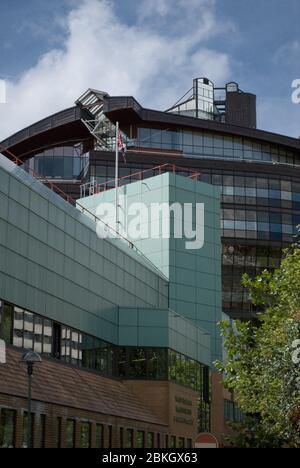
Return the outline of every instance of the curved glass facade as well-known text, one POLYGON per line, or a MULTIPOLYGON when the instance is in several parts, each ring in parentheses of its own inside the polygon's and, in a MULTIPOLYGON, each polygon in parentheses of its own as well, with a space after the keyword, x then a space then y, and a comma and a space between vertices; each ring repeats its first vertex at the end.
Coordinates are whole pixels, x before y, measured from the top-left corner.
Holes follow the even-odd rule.
POLYGON ((44 150, 27 159, 25 167, 28 166, 35 171, 40 176, 46 177, 47 179, 70 180, 79 179, 84 170, 87 166, 89 159, 89 154, 84 153, 83 144, 76 144, 78 145, 66 146, 59 146, 44 150))
POLYGON ((173 150, 182 152, 188 157, 193 157, 226 159, 258 161, 273 163, 279 163, 293 165, 300 165, 300 159, 299 154, 278 145, 263 143, 242 137, 218 134, 204 131, 189 131, 179 129, 175 131, 152 128, 139 128, 137 131, 137 139, 128 141, 128 146, 134 146, 142 148, 153 148, 163 150, 173 150))

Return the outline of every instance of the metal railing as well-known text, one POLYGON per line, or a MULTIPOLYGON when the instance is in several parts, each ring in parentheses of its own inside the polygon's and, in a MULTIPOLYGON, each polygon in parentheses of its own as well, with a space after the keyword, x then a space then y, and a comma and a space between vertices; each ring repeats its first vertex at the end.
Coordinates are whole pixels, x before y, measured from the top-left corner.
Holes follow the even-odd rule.
MULTIPOLYGON (((118 186, 120 187, 130 183, 142 180, 169 172, 175 174, 180 174, 184 173, 187 174, 187 178, 198 180, 203 174, 194 170, 168 163, 161 165, 157 166, 125 176, 118 178, 118 186)), ((116 179, 111 179, 103 183, 99 184, 95 178, 93 180, 87 183, 80 186, 80 197, 83 198, 87 196, 92 196, 115 188, 116 179)))

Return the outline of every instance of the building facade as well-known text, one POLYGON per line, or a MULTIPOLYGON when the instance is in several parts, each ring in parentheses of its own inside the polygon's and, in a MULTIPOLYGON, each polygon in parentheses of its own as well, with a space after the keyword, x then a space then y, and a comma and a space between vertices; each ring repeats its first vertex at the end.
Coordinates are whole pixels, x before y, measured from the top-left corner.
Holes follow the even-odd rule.
MULTIPOLYGON (((0 446, 26 447, 28 420, 26 405, 27 391, 26 369, 21 362, 22 350, 31 349, 41 354, 44 361, 34 367, 33 386, 32 445, 50 447, 190 447, 199 430, 211 430, 211 376, 212 360, 220 351, 217 342, 217 320, 221 315, 220 301, 212 304, 210 297, 220 297, 221 286, 220 271, 215 271, 214 282, 208 283, 203 277, 201 286, 194 284, 194 300, 203 311, 198 317, 186 314, 189 298, 184 295, 185 284, 175 282, 182 264, 169 263, 172 274, 168 277, 132 243, 119 239, 99 239, 96 234, 96 222, 85 213, 70 204, 5 157, 0 158, 0 233, 0 338, 7 344, 7 363, 0 366, 0 446), (210 322, 208 327, 204 319, 205 310, 210 322), (180 285, 183 290, 175 294, 180 285)), ((207 228, 212 230, 206 250, 200 251, 199 263, 209 266, 217 263, 217 251, 220 247, 218 192, 212 187, 174 175, 164 174, 149 180, 150 192, 161 198, 156 189, 157 185, 180 201, 180 192, 174 192, 174 186, 194 194, 197 187, 199 199, 205 201, 210 218, 207 228), (216 256, 207 253, 211 249, 216 252, 216 256)), ((161 258, 171 258, 170 244, 161 247, 161 258)), ((201 274, 200 266, 195 262, 189 275, 201 274)), ((185 254, 179 243, 176 247, 176 257, 185 254)))
POLYGON ((231 317, 246 319, 255 317, 256 313, 249 301, 247 293, 240 284, 244 272, 254 276, 266 268, 272 269, 279 266, 284 248, 294 241, 300 221, 300 191, 299 168, 300 140, 274 134, 256 129, 255 96, 240 92, 239 85, 231 83, 224 88, 216 88, 208 79, 196 79, 190 96, 184 101, 189 103, 188 113, 181 109, 182 100, 166 112, 144 109, 133 97, 110 97, 105 93, 89 89, 77 102, 75 107, 59 113, 20 132, 0 144, 8 158, 11 151, 49 181, 53 180, 75 199, 79 198, 82 184, 88 189, 101 190, 114 187, 114 124, 118 121, 127 144, 126 164, 120 164, 121 183, 127 184, 139 179, 141 171, 145 171, 142 177, 150 177, 158 173, 158 166, 169 164, 198 172, 201 181, 220 187, 222 194, 221 206, 223 311, 231 317), (206 98, 213 102, 211 115, 197 113, 199 100, 206 98), (225 117, 231 113, 236 118, 225 117), (238 100, 236 107, 231 103, 238 100), (238 115, 245 116, 239 120, 238 115))
MULTIPOLYGON (((1 143, 1 152, 22 167, 22 179, 24 183, 24 169, 34 174, 37 181, 29 183, 42 191, 40 181, 45 184, 44 202, 36 200, 30 202, 42 212, 49 212, 50 220, 45 220, 38 228, 37 245, 30 243, 22 257, 49 263, 50 270, 54 265, 64 279, 69 296, 65 302, 59 301, 62 282, 51 274, 34 270, 34 283, 20 296, 19 277, 10 271, 17 259, 7 262, 7 252, 19 248, 25 243, 12 229, 1 230, 3 251, 1 258, 4 271, 2 279, 2 324, 1 333, 17 349, 34 347, 48 359, 59 359, 62 366, 73 366, 97 373, 97 379, 108 379, 113 386, 119 380, 142 406, 152 414, 150 433, 159 433, 162 443, 189 444, 196 430, 212 429, 222 442, 227 420, 237 420, 241 417, 230 395, 224 395, 218 387, 218 376, 211 374, 216 388, 210 396, 208 369, 220 352, 216 329, 221 310, 232 318, 253 319, 257 313, 241 284, 243 273, 255 276, 266 268, 273 270, 280 265, 284 249, 294 241, 300 221, 300 140, 256 129, 256 96, 241 92, 238 84, 230 83, 223 88, 216 88, 208 79, 195 79, 191 92, 166 112, 143 108, 133 97, 111 97, 105 92, 89 90, 77 100, 75 106, 45 119, 17 133, 1 143), (222 239, 222 249, 208 255, 210 270, 191 271, 189 259, 182 258, 182 264, 165 262, 163 250, 175 250, 169 245, 157 248, 141 242, 137 253, 126 245, 109 243, 109 259, 102 251, 97 262, 90 253, 94 243, 71 239, 79 225, 92 221, 78 211, 75 218, 68 227, 56 206, 65 202, 55 196, 55 209, 49 209, 48 204, 55 191, 68 198, 68 210, 77 203, 93 211, 93 199, 108 200, 114 197, 115 175, 115 122, 119 123, 127 148, 126 162, 119 161, 120 188, 142 201, 141 189, 146 178, 150 185, 176 172, 187 179, 193 178, 198 185, 191 187, 189 180, 184 190, 194 194, 200 186, 199 195, 216 198, 216 190, 221 192, 221 215, 219 219, 222 239), (160 336, 160 342, 139 341, 139 325, 148 320, 152 315, 151 337, 160 336), (208 291, 214 289, 219 298, 217 256, 222 263, 222 304, 214 301, 208 291), (131 272, 121 288, 111 290, 108 283, 120 277, 120 265, 131 272), (37 307, 40 297, 34 289, 40 281, 48 286, 47 298, 37 307), (60 245, 70 244, 65 265, 54 251, 60 245), (189 327, 183 340, 176 338, 179 332, 177 313, 189 327), (193 353, 189 347, 189 338, 196 333, 200 347, 195 344, 193 353), (77 289, 76 295, 68 282, 74 275, 77 289), (200 304, 196 301, 199 292, 208 300, 200 304), (210 275, 214 278, 212 289, 207 286, 210 275), (49 242, 49 253, 41 246, 49 242), (83 244, 84 250, 78 250, 78 241, 83 244), (161 418, 164 408, 168 408, 165 418, 161 418), (191 420, 199 422, 191 430, 191 420), (180 298, 175 294, 180 283, 180 298), (85 271, 92 266, 92 275, 85 271), (153 311, 145 316, 144 309, 153 311), (195 393, 187 396, 186 391, 195 393)), ((136 444, 137 431, 147 432, 147 421, 142 421, 143 430, 126 423, 108 430, 119 436, 119 445, 126 435, 136 444)), ((10 201, 12 219, 26 224, 26 211, 16 214, 14 194, 10 201)), ((20 418, 24 409, 22 405, 1 418, 20 418)), ((16 273, 24 278, 29 267, 28 261, 16 273)), ((2 219, 7 213, 7 200, 0 207, 2 219)), ((2 195, 9 192, 6 181, 1 183, 2 195)), ((30 219, 31 226, 37 226, 37 212, 30 219)), ((16 396, 24 400, 25 388, 16 396)), ((91 426, 91 441, 95 436, 95 426, 91 426)), ((71 402, 65 401, 65 407, 74 409, 71 402)), ((100 419, 96 415, 91 424, 98 424, 100 419)), ((80 416, 77 431, 81 430, 80 416)))

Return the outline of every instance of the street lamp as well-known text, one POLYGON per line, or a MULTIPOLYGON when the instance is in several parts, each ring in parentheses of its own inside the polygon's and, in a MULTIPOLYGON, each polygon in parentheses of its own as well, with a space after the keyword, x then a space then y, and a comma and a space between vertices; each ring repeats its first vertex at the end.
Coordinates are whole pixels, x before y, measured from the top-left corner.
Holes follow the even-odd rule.
POLYGON ((32 422, 31 418, 32 396, 32 382, 33 368, 34 364, 41 363, 42 359, 40 355, 33 351, 25 351, 22 356, 21 362, 25 363, 27 365, 28 383, 28 416, 27 423, 28 427, 27 428, 27 448, 31 448, 32 444, 32 422))

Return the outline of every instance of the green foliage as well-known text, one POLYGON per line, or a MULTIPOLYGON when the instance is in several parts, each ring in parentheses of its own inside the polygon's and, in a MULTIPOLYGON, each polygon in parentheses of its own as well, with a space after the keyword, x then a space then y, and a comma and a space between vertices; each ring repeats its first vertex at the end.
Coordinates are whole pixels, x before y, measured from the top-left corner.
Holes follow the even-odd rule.
POLYGON ((230 426, 233 431, 237 435, 231 439, 227 441, 228 445, 236 448, 236 447, 245 449, 258 448, 281 448, 285 445, 284 440, 280 439, 273 435, 268 433, 263 425, 259 417, 248 416, 243 423, 231 423, 230 426))
POLYGON ((294 341, 300 338, 299 314, 300 308, 300 245, 295 245, 290 250, 285 252, 285 257, 280 268, 273 273, 266 271, 252 281, 246 274, 243 279, 243 285, 249 289, 251 299, 254 305, 258 306, 264 311, 258 315, 259 320, 255 322, 222 322, 221 328, 227 354, 226 365, 218 362, 217 366, 224 375, 224 386, 233 392, 242 411, 250 416, 248 424, 252 421, 252 430, 248 427, 248 433, 245 428, 239 432, 246 446, 249 442, 249 434, 253 434, 253 426, 259 433, 251 439, 251 444, 262 446, 261 443, 277 445, 287 445, 300 448, 300 366, 293 363, 292 356, 293 351, 292 346, 294 341))

